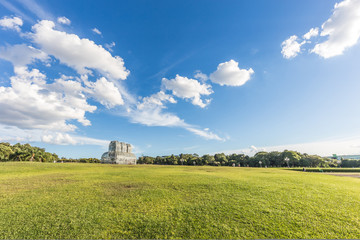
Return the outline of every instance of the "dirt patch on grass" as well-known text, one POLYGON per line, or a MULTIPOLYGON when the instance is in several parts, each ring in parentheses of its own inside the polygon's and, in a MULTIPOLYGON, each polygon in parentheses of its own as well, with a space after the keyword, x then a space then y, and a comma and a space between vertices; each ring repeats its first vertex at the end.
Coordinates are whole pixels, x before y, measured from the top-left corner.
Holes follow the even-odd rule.
POLYGON ((331 175, 345 177, 347 177, 360 178, 360 173, 326 173, 324 174, 331 175))
POLYGON ((116 195, 127 192, 132 191, 143 189, 149 186, 145 183, 140 183, 120 182, 105 182, 100 184, 99 184, 104 194, 109 195, 116 195))

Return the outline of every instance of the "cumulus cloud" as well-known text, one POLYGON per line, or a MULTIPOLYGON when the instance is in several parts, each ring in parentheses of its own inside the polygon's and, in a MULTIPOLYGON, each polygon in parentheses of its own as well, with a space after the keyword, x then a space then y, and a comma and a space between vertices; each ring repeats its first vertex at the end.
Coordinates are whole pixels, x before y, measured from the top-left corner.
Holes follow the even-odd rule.
POLYGON ((247 69, 249 70, 244 69, 240 69, 238 66, 238 62, 234 61, 235 60, 230 60, 230 61, 222 63, 219 64, 216 71, 211 74, 210 75, 210 80, 215 83, 220 84, 221 86, 225 85, 230 86, 239 86, 244 85, 249 79, 250 81, 251 76, 254 72, 252 68, 247 69))
POLYGON ((346 49, 351 47, 355 45, 358 41, 360 36, 360 0, 345 0, 345 1, 335 4, 332 16, 321 26, 322 30, 319 36, 326 36, 329 38, 327 40, 321 43, 316 44, 312 51, 317 54, 324 58, 328 58, 343 54, 346 49))
MULTIPOLYGON (((164 90, 136 102, 128 91, 116 80, 127 78, 129 71, 125 68, 123 60, 117 56, 113 57, 108 51, 88 39, 80 38, 76 35, 56 30, 54 21, 42 20, 32 27, 33 32, 26 35, 39 49, 33 47, 27 44, 20 44, 0 48, 0 57, 13 63, 15 76, 10 77, 10 87, 0 87, 0 125, 5 125, 13 129, 30 132, 29 137, 20 137, 26 141, 35 140, 48 143, 65 145, 72 144, 104 144, 103 140, 92 139, 69 134, 68 132, 76 130, 74 120, 85 126, 90 126, 90 122, 84 114, 94 112, 97 108, 88 103, 87 99, 91 97, 106 107, 111 108, 123 104, 128 111, 126 113, 131 122, 152 126, 179 127, 206 139, 224 140, 207 129, 203 129, 187 123, 175 114, 164 111, 167 103, 176 103, 175 96, 181 98, 190 100, 195 105, 203 107, 210 103, 209 99, 200 99, 213 93, 210 85, 204 83, 207 79, 206 75, 198 72, 196 76, 202 83, 197 80, 184 77, 178 75, 173 79, 163 79, 162 84, 164 90), (28 67, 39 59, 45 66, 50 59, 50 55, 59 60, 60 64, 64 64, 76 70, 81 77, 62 76, 56 80, 50 79, 37 69, 28 67), (92 70, 97 70, 101 76, 94 83, 87 78, 92 74, 92 70), (172 96, 164 91, 172 91, 172 96)), ((70 23, 65 19, 59 17, 58 22, 62 24, 70 23)), ((107 48, 111 50, 115 43, 111 43, 107 48)), ((1 134, 5 131, 0 130, 1 134)))
POLYGON ((50 135, 52 134, 47 135, 43 135, 42 137, 42 141, 46 143, 48 143, 60 145, 74 145, 77 143, 75 139, 72 138, 69 134, 63 133, 58 133, 55 135, 50 135))
POLYGON ((100 30, 96 28, 93 28, 92 31, 97 34, 100 35, 102 34, 100 30))
POLYGON ((70 25, 71 23, 71 21, 67 18, 63 16, 64 17, 59 17, 57 18, 57 22, 61 24, 70 25))
POLYGON ((6 16, 1 19, 0 20, 0 26, 4 29, 11 29, 16 31, 19 32, 22 30, 20 28, 23 24, 23 22, 21 18, 17 17, 11 17, 13 18, 7 17, 6 16))
POLYGON ((309 40, 310 38, 318 36, 319 32, 319 28, 311 28, 307 33, 303 35, 303 39, 309 40))
POLYGON ((298 36, 294 35, 290 37, 282 43, 282 50, 281 52, 284 58, 289 59, 295 57, 299 54, 301 50, 301 46, 307 42, 304 41, 300 43, 296 40, 298 40, 298 36))
POLYGON ((162 91, 159 92, 148 97, 144 97, 141 102, 137 105, 137 108, 141 110, 142 109, 150 108, 154 106, 159 106, 163 107, 164 106, 164 102, 175 103, 176 103, 176 100, 170 95, 166 94, 162 91))
POLYGON ((92 72, 88 69, 95 69, 108 78, 113 79, 126 79, 129 74, 129 72, 124 65, 123 59, 118 56, 113 57, 111 54, 100 45, 96 45, 93 41, 85 38, 80 39, 77 35, 59 31, 54 29, 55 25, 53 21, 43 20, 32 27, 34 32, 31 36, 34 42, 40 46, 41 50, 55 57, 65 64, 75 69, 80 74, 89 74, 92 72))
POLYGON ((171 103, 176 103, 175 99, 170 95, 166 94, 162 91, 159 92, 148 97, 144 97, 141 102, 137 103, 136 107, 133 109, 129 109, 128 113, 131 121, 137 123, 143 124, 149 126, 164 126, 171 127, 186 126, 185 122, 177 116, 175 114, 162 112, 166 107, 164 103, 168 102, 171 103))
MULTIPOLYGON (((224 141, 227 140, 210 131, 208 128, 202 129, 198 127, 187 123, 175 114, 164 111, 166 108, 166 103, 177 103, 173 96, 191 100, 192 104, 202 107, 202 108, 206 106, 210 103, 210 99, 201 99, 202 96, 207 96, 213 93, 211 85, 204 83, 208 80, 208 76, 200 71, 196 71, 195 78, 199 79, 200 81, 178 75, 173 79, 162 78, 162 91, 144 98, 137 104, 135 108, 128 108, 127 116, 133 121, 131 122, 152 126, 180 127, 203 138, 213 140, 224 141), (166 91, 170 91, 171 95, 166 93, 166 91)), ((249 80, 251 76, 254 72, 251 68, 247 70, 241 69, 238 67, 238 63, 233 60, 229 60, 231 61, 219 64, 217 71, 210 75, 211 80, 222 85, 238 86, 242 85, 249 80)))
POLYGON ((70 80, 57 79, 53 84, 47 84, 45 75, 41 73, 36 69, 29 70, 25 67, 15 67, 14 71, 16 75, 10 78, 11 82, 11 87, 0 87, 0 108, 1 114, 0 123, 26 129, 43 129, 67 131, 72 131, 76 129, 75 125, 67 123, 67 121, 76 120, 87 127, 91 123, 85 117, 85 113, 95 111, 97 107, 89 105, 86 101, 86 97, 81 92, 82 89, 80 83, 70 80))
POLYGON ((71 135, 67 133, 56 132, 52 132, 50 133, 45 133, 41 135, 41 141, 45 143, 53 144, 58 145, 96 145, 100 146, 107 147, 109 143, 109 140, 104 140, 93 138, 79 136, 75 135, 71 135))
POLYGON ((122 105, 125 103, 124 102, 118 88, 114 85, 114 83, 109 81, 104 77, 102 77, 95 82, 91 82, 87 81, 85 83, 89 89, 87 89, 87 92, 99 102, 108 108, 110 108, 114 107, 118 105, 122 105))
POLYGON ((180 119, 179 117, 172 113, 163 112, 161 107, 152 106, 151 108, 146 108, 138 109, 134 111, 131 111, 131 115, 129 115, 130 119, 131 122, 136 123, 142 124, 148 126, 152 126, 173 127, 183 127, 185 124, 184 120, 180 119))
POLYGON ((213 93, 211 86, 206 84, 202 84, 198 81, 194 79, 189 79, 189 78, 176 75, 177 76, 173 79, 169 80, 165 78, 162 79, 162 85, 163 85, 165 89, 172 91, 172 94, 180 98, 186 99, 190 99, 192 100, 192 104, 199 106, 202 108, 206 107, 210 102, 212 100, 208 99, 204 100, 204 102, 201 98, 201 95, 209 95, 213 93))
POLYGON ((283 57, 289 59, 297 56, 300 52, 302 46, 306 43, 311 43, 310 41, 306 41, 314 37, 318 37, 318 42, 314 47, 308 47, 309 52, 317 54, 325 59, 340 55, 347 49, 358 43, 360 36, 360 0, 346 0, 335 4, 331 17, 322 24, 319 38, 319 27, 312 28, 301 38, 305 39, 300 43, 297 36, 293 35, 282 43, 282 51, 283 57))
POLYGON ((41 130, 27 129, 21 129, 15 126, 11 126, 2 124, 0 122, 0 142, 40 142, 41 140, 42 131, 41 130))
POLYGON ((26 45, 27 44, 16 44, 18 45, 14 45, 5 47, 0 47, 0 58, 4 59, 11 62, 14 66, 25 66, 32 63, 37 59, 42 61, 46 61, 50 59, 49 58, 47 54, 40 50, 34 48, 34 47, 26 45))

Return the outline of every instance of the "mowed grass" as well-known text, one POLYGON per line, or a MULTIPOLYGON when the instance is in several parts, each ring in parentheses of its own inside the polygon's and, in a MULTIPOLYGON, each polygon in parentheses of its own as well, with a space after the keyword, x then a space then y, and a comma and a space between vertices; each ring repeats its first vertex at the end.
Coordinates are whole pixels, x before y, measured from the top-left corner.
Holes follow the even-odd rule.
POLYGON ((355 178, 333 176, 320 173, 300 172, 281 169, 179 166, 153 166, 147 165, 127 166, 92 164, 14 163, 0 163, 0 239, 46 238, 75 239, 144 238, 148 239, 161 238, 203 238, 353 238, 360 239, 360 178, 355 178))

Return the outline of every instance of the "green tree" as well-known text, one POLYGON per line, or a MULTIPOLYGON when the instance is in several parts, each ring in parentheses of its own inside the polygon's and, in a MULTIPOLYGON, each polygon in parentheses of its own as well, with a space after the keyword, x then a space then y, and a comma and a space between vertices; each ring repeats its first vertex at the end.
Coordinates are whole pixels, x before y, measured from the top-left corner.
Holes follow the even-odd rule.
POLYGON ((214 165, 215 160, 214 156, 206 154, 207 155, 203 155, 201 159, 203 165, 214 165))
MULTIPOLYGON (((300 164, 301 154, 297 152, 293 151, 286 150, 282 153, 282 157, 283 159, 288 158, 289 160, 289 166, 294 167, 300 166, 300 164)), ((285 161, 283 165, 285 165, 286 167, 286 165, 285 161)))
POLYGON ((10 156, 13 154, 13 151, 10 144, 8 143, 0 143, 0 161, 9 161, 10 156))
POLYGON ((216 162, 218 162, 223 166, 227 165, 228 161, 228 160, 225 154, 223 153, 217 153, 219 154, 215 154, 214 157, 216 162))

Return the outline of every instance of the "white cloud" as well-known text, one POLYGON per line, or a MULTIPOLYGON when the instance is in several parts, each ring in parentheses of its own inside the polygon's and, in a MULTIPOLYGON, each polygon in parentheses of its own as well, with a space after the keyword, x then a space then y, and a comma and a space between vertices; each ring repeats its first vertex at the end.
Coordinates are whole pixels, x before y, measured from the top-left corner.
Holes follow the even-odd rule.
POLYGON ((129 111, 129 116, 132 122, 135 123, 143 124, 147 126, 151 126, 174 127, 180 127, 190 132, 208 140, 217 140, 224 141, 224 139, 213 133, 208 130, 202 130, 195 127, 189 124, 185 123, 185 121, 181 119, 173 113, 167 113, 162 111, 163 107, 154 103, 151 107, 138 109, 134 111, 129 111))
POLYGON ((307 42, 304 41, 300 43, 297 41, 298 39, 299 38, 295 35, 293 35, 286 40, 282 42, 282 50, 281 52, 284 58, 289 59, 295 57, 299 54, 301 50, 301 46, 307 42))
POLYGON ((244 69, 240 69, 238 66, 238 62, 234 61, 235 60, 230 60, 230 61, 222 63, 219 64, 216 71, 211 74, 210 75, 210 80, 215 83, 220 84, 221 86, 225 85, 230 86, 239 86, 244 85, 249 79, 250 81, 251 76, 254 72, 252 68, 247 69, 249 70, 244 69))
POLYGON ((317 54, 324 58, 328 58, 343 54, 346 49, 351 47, 355 45, 358 41, 360 36, 360 0, 346 0, 339 3, 335 4, 332 16, 322 25, 322 30, 320 36, 326 36, 329 38, 322 43, 316 44, 312 51, 317 54))
POLYGON ((206 139, 210 140, 214 140, 225 141, 225 139, 221 138, 217 135, 211 132, 207 129, 201 130, 202 129, 197 129, 193 127, 186 127, 185 129, 189 131, 206 139))
MULTIPOLYGON (((310 52, 317 54, 325 59, 340 55, 347 49, 358 43, 360 36, 360 0, 346 0, 335 4, 332 15, 327 21, 322 24, 319 41, 313 48, 310 48, 310 52)), ((297 56, 301 51, 301 47, 306 43, 312 43, 308 39, 319 35, 319 27, 311 28, 307 33, 303 35, 303 40, 300 44, 296 35, 290 37, 282 43, 282 51, 283 57, 289 59, 297 56)))
POLYGON ((311 28, 307 33, 303 35, 303 39, 309 40, 310 38, 318 36, 319 32, 319 28, 311 28))
POLYGON ((206 99, 205 102, 201 99, 201 95, 209 95, 213 93, 213 92, 210 85, 204 84, 206 83, 202 84, 201 83, 194 79, 189 79, 189 78, 176 75, 177 76, 173 79, 169 80, 165 78, 162 79, 162 84, 165 88, 166 89, 172 91, 172 94, 178 97, 185 99, 190 99, 192 100, 192 104, 199 106, 202 108, 206 107, 210 102, 212 100, 206 99))
POLYGON ((124 102, 118 88, 115 86, 113 82, 109 82, 106 78, 102 77, 95 82, 91 82, 87 81, 85 83, 89 89, 87 90, 90 94, 92 96, 100 103, 108 108, 110 108, 114 107, 118 105, 122 105, 125 103, 124 102))
POLYGON ((38 59, 42 61, 46 61, 50 59, 49 58, 47 54, 40 50, 34 48, 34 47, 26 45, 27 44, 17 44, 19 45, 15 45, 4 47, 0 47, 0 58, 4 59, 11 62, 14 66, 25 66, 29 64, 34 62, 37 58, 38 59))
POLYGON ((40 142, 41 140, 42 131, 41 130, 27 129, 22 129, 18 128, 18 127, 5 125, 0 123, 0 142, 40 142))
POLYGON ((110 141, 108 140, 104 140, 86 137, 79 136, 75 135, 71 135, 67 133, 56 132, 53 132, 49 133, 44 133, 41 137, 41 141, 45 143, 60 145, 96 145, 100 146, 107 147, 110 141))
POLYGON ((61 24, 70 25, 71 23, 71 21, 67 18, 63 16, 64 17, 59 17, 57 18, 57 22, 61 24))
POLYGON ((114 57, 100 45, 96 45, 93 41, 84 38, 80 39, 77 35, 55 30, 55 25, 53 21, 43 20, 33 26, 34 33, 31 35, 34 42, 40 46, 43 51, 59 59, 63 63, 75 69, 80 74, 89 74, 92 72, 88 69, 96 69, 106 77, 109 79, 126 79, 129 74, 129 72, 124 65, 123 59, 118 56, 114 57))
POLYGON ((15 76, 11 77, 11 87, 0 87, 0 112, 1 114, 0 123, 26 129, 42 129, 66 131, 71 131, 77 128, 75 125, 67 123, 67 121, 76 120, 86 126, 91 124, 85 117, 85 113, 95 111, 97 107, 89 105, 86 101, 86 97, 81 92, 82 88, 80 83, 70 80, 58 79, 52 84, 47 84, 45 75, 41 73, 37 69, 27 70, 26 67, 15 67, 15 76))
POLYGON ((102 34, 100 30, 96 28, 93 28, 92 31, 97 34, 100 35, 102 34))
POLYGON ((181 119, 173 113, 167 113, 162 110, 166 108, 165 103, 176 103, 176 100, 172 96, 161 91, 148 97, 143 98, 142 101, 137 104, 135 109, 130 109, 127 113, 129 118, 131 122, 136 123, 142 124, 148 126, 176 127, 184 128, 186 130, 197 135, 209 140, 224 140, 215 134, 211 132, 207 129, 201 130, 196 127, 186 123, 183 119, 181 119))
POLYGON ((105 140, 93 138, 86 137, 80 136, 72 136, 72 138, 76 141, 78 145, 95 145, 102 146, 107 148, 109 144, 110 140, 105 140))
MULTIPOLYGON (((86 119, 85 114, 94 112, 97 108, 87 103, 87 98, 92 97, 97 101, 109 108, 119 105, 124 105, 128 110, 127 115, 132 122, 152 126, 180 127, 206 139, 224 140, 208 129, 202 130, 195 126, 188 124, 174 113, 164 112, 166 103, 177 103, 173 96, 162 91, 144 98, 139 102, 134 101, 132 95, 116 79, 126 79, 129 73, 120 57, 114 57, 100 45, 96 45, 93 41, 82 39, 74 34, 70 34, 55 29, 55 22, 46 20, 42 20, 33 26, 33 32, 27 35, 39 49, 23 44, 4 47, 0 49, 0 57, 12 62, 14 66, 15 76, 11 77, 11 87, 0 87, 0 125, 6 125, 10 128, 31 133, 27 136, 19 135, 25 141, 33 140, 56 144, 104 144, 104 140, 99 140, 71 135, 67 132, 74 131, 77 127, 70 122, 75 120, 85 126, 91 125, 90 121, 86 119), (45 66, 51 55, 61 61, 59 62, 75 69, 82 76, 79 78, 63 76, 52 81, 48 79, 45 74, 34 68, 28 70, 28 65, 33 64, 38 58, 45 66), (91 70, 97 70, 102 76, 94 82, 88 81, 88 75, 92 73, 91 70)), ((163 86, 177 97, 191 100, 194 105, 205 107, 211 100, 201 100, 202 95, 210 95, 212 91, 211 86, 193 79, 182 77, 177 75, 175 79, 163 79, 163 86)), ((201 77, 198 73, 197 77, 204 80, 205 73, 201 77)), ((111 50, 115 43, 106 46, 111 50)))
POLYGON ((171 95, 166 94, 162 91, 159 92, 148 97, 144 97, 141 102, 138 103, 134 109, 129 109, 128 113, 131 121, 137 123, 143 124, 149 126, 162 126, 173 127, 186 126, 185 122, 181 119, 175 115, 171 113, 164 113, 163 109, 167 107, 163 104, 167 102, 176 103, 175 99, 171 95))
POLYGON ((18 17, 16 17, 10 18, 5 16, 1 19, 0 20, 0 26, 5 29, 11 29, 16 31, 19 32, 21 31, 20 26, 24 25, 23 24, 23 20, 18 17))
MULTIPOLYGON (((74 131, 77 127, 69 121, 76 120, 84 126, 92 125, 85 115, 86 113, 95 111, 96 107, 87 103, 87 98, 92 97, 108 108, 124 104, 120 91, 127 92, 115 79, 125 79, 128 73, 119 57, 112 57, 109 52, 87 39, 81 39, 76 35, 58 31, 53 29, 55 25, 52 21, 41 21, 33 27, 34 33, 27 34, 34 42, 40 46, 41 50, 25 44, 12 45, 0 48, 0 57, 13 63, 15 76, 11 77, 11 87, 0 87, 0 124, 4 124, 21 129, 48 131, 61 131, 56 135, 45 134, 44 140, 48 142, 52 141, 57 144, 75 143, 63 132, 74 131), (27 66, 39 59, 46 65, 50 58, 47 53, 51 54, 62 62, 74 68, 80 72, 88 72, 91 67, 112 78, 112 82, 103 77, 94 82, 87 81, 87 75, 82 75, 81 79, 64 76, 51 82, 46 76, 37 69, 28 70, 27 66)), ((131 95, 125 95, 131 100, 131 95)), ((85 138, 79 142, 86 142, 85 138)), ((42 138, 38 136, 38 142, 42 138)))
POLYGON ((145 109, 154 106, 164 106, 164 102, 176 103, 176 100, 170 95, 166 94, 162 91, 152 95, 149 97, 145 97, 141 100, 143 101, 137 105, 137 108, 141 110, 141 109, 145 109))
POLYGON ((47 135, 43 135, 42 137, 42 141, 46 143, 48 143, 60 145, 74 145, 77 143, 75 139, 72 138, 69 134, 63 133, 58 133, 55 135, 50 135, 52 134, 47 135))
POLYGON ((106 44, 108 43, 104 44, 105 48, 109 50, 111 52, 114 50, 111 48, 115 47, 116 43, 115 45, 115 42, 111 42, 110 44, 106 44))
POLYGON ((195 73, 194 78, 195 78, 203 82, 205 82, 210 78, 205 74, 203 73, 199 70, 198 69, 195 73))
POLYGON ((151 107, 138 109, 130 111, 129 113, 130 121, 134 123, 137 123, 142 124, 147 126, 180 127, 184 126, 186 125, 184 121, 174 114, 170 113, 163 112, 161 107, 153 105, 151 107))
POLYGON ((0 124, 0 142, 20 142, 24 143, 35 142, 43 142, 53 144, 70 145, 86 145, 84 144, 92 145, 96 145, 100 146, 107 147, 110 141, 109 140, 105 140, 87 137, 80 136, 72 134, 35 129, 22 129, 15 126, 9 126, 0 124))

